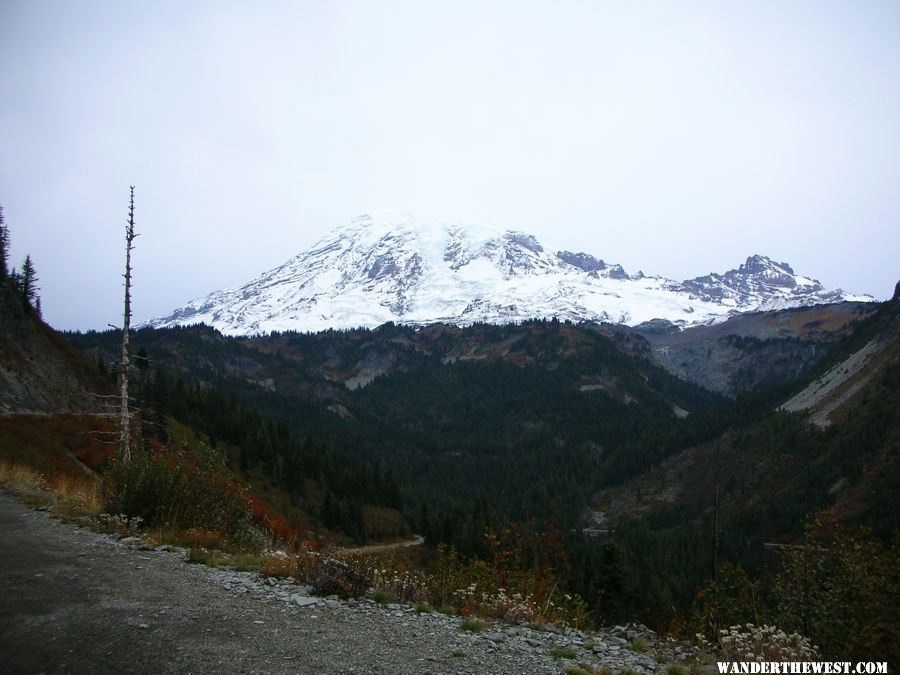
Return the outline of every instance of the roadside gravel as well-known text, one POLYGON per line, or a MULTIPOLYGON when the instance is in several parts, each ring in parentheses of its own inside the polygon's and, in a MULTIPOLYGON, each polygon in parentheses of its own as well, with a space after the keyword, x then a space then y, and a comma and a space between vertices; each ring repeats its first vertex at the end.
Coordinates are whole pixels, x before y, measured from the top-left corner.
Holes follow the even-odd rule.
MULTIPOLYGON (((30 510, 7 494, 0 492, 0 673, 474 673, 560 673, 578 663, 646 673, 663 668, 651 655, 634 652, 627 644, 631 628, 589 636, 577 631, 536 631, 523 626, 496 626, 478 635, 460 630, 460 619, 436 614, 418 614, 411 608, 398 605, 381 606, 367 600, 347 601, 309 597, 307 588, 281 580, 185 563, 186 551, 170 547, 151 548, 136 540, 124 540, 54 521, 47 512, 30 510), (576 659, 554 658, 561 647, 573 650, 576 659)), ((688 655, 674 644, 663 646, 671 659, 688 655)))

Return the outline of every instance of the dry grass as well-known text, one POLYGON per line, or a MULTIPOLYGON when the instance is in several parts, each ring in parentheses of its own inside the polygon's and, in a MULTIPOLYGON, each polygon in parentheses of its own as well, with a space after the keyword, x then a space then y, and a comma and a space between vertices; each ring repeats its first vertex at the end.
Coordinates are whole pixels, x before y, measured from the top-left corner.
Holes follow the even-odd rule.
POLYGON ((187 563, 201 564, 213 567, 222 567, 239 571, 260 572, 261 557, 251 553, 229 553, 218 550, 209 550, 205 548, 191 548, 188 554, 187 563))
POLYGON ((97 481, 63 474, 53 476, 48 479, 45 475, 30 467, 0 460, 0 485, 17 495, 33 507, 49 507, 58 515, 69 518, 86 517, 96 517, 102 510, 97 492, 97 481))

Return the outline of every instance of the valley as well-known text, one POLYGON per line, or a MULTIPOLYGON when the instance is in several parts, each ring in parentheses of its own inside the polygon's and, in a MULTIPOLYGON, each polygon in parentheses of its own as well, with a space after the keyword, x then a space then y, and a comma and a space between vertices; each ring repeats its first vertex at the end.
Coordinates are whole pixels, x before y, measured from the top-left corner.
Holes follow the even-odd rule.
MULTIPOLYGON (((254 568, 319 580, 321 593, 352 597, 359 593, 357 563, 331 562, 320 555, 389 557, 403 589, 372 576, 370 585, 387 584, 386 597, 449 602, 450 611, 510 621, 510 617, 538 617, 578 626, 640 621, 661 634, 677 635, 764 615, 792 629, 810 619, 792 615, 783 575, 797 573, 783 552, 807 538, 831 537, 838 548, 848 536, 873 552, 854 574, 883 581, 886 570, 875 562, 893 559, 900 477, 897 471, 900 424, 900 297, 883 303, 851 301, 744 312, 692 327, 658 319, 634 325, 538 317, 512 322, 383 323, 374 328, 230 335, 206 325, 143 327, 131 333, 130 398, 140 450, 131 469, 115 461, 115 387, 121 340, 120 331, 57 334, 10 290, 3 290, 0 374, 9 385, 0 392, 0 453, 8 476, 27 466, 32 484, 84 485, 125 524, 135 517, 149 536, 188 543, 189 557, 219 566, 253 548, 254 568), (259 556, 263 540, 290 550, 286 558, 259 556), (750 587, 765 595, 758 607, 733 600, 750 587), (528 598, 520 608, 505 595, 507 587, 528 598), (457 586, 439 586, 448 573, 457 586), (465 589, 482 588, 477 602, 465 589)), ((890 592, 860 609, 867 639, 890 641, 892 601, 890 592)), ((834 647, 859 655, 861 647, 848 638, 834 647)), ((836 626, 822 623, 811 635, 833 635, 836 626)), ((512 242, 540 254, 532 240, 512 238, 512 242)))
MULTIPOLYGON (((718 558, 759 574, 780 562, 763 544, 796 541, 812 517, 829 512, 846 524, 865 524, 887 540, 898 524, 889 503, 898 494, 896 392, 898 328, 896 302, 879 305, 848 303, 742 315, 721 324, 678 331, 550 321, 503 325, 409 327, 387 324, 377 329, 227 338, 206 327, 138 330, 133 341, 154 365, 189 381, 216 387, 285 424, 294 435, 331 445, 350 457, 377 463, 397 479, 405 520, 432 545, 444 543, 467 555, 487 556, 482 534, 515 523, 572 531, 567 568, 573 588, 587 598, 596 597, 605 581, 594 560, 603 547, 616 546, 620 579, 618 596, 596 606, 608 621, 633 616, 665 626, 675 618, 671 607, 690 608, 718 558), (825 436, 801 414, 776 413, 776 408, 829 370, 842 370, 876 334, 884 349, 867 370, 865 385, 846 390, 835 427, 825 436), (606 535, 592 539, 577 535, 601 512, 606 535), (670 374, 687 374, 719 391, 719 395, 670 374), (665 571, 667 564, 679 570, 681 586, 665 571), (716 530, 716 547, 705 544, 716 530)), ((109 357, 115 338, 112 333, 69 336, 94 359, 109 357)))

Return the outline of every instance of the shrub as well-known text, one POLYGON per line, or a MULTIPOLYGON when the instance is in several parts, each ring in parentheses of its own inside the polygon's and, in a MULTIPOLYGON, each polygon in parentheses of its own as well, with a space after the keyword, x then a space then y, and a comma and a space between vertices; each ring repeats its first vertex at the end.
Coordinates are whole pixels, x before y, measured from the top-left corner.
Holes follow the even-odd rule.
POLYGON ((726 661, 815 661, 819 659, 818 650, 808 639, 795 633, 789 635, 773 626, 758 626, 748 623, 742 626, 738 625, 721 630, 716 644, 712 644, 703 636, 698 634, 698 645, 703 651, 720 654, 726 661))
POLYGON ((128 536, 136 534, 139 530, 144 519, 139 516, 129 517, 124 514, 118 514, 100 513, 97 518, 97 526, 103 531, 116 534, 123 536, 128 536))
POLYGON ((366 567, 363 572, 367 577, 371 586, 378 592, 390 597, 392 601, 412 603, 426 602, 428 595, 425 574, 417 572, 381 567, 377 564, 366 567))
POLYGON ((216 465, 213 459, 193 456, 189 459, 182 452, 157 450, 153 452, 136 452, 129 463, 114 462, 104 475, 100 488, 100 499, 108 513, 121 514, 129 518, 140 517, 147 527, 169 526, 180 529, 213 532, 228 538, 231 542, 245 547, 258 548, 265 544, 265 538, 252 526, 249 505, 243 490, 229 478, 221 467, 216 465))
POLYGON ((582 627, 588 624, 587 607, 579 597, 560 592, 555 572, 547 565, 523 568, 523 555, 502 548, 497 537, 487 539, 496 548, 490 560, 465 560, 452 548, 440 547, 434 571, 425 581, 431 601, 438 606, 453 605, 462 615, 477 615, 510 623, 529 622, 536 623, 551 622, 562 625, 582 627))
POLYGON ((336 595, 343 598, 362 597, 369 588, 369 581, 367 577, 346 563, 324 556, 316 556, 318 563, 312 570, 310 576, 305 579, 310 585, 313 593, 321 596, 336 595))
POLYGON ((295 557, 289 555, 282 551, 269 551, 261 562, 261 574, 268 577, 285 578, 294 576, 296 565, 295 557))
POLYGON ((895 664, 900 658, 900 650, 890 636, 900 632, 900 533, 896 534, 892 545, 886 546, 865 529, 846 531, 839 527, 819 524, 809 529, 805 545, 784 549, 783 569, 773 586, 780 624, 808 635, 827 650, 824 656, 852 660, 866 660, 872 656, 871 646, 893 643, 894 647, 878 651, 895 664))

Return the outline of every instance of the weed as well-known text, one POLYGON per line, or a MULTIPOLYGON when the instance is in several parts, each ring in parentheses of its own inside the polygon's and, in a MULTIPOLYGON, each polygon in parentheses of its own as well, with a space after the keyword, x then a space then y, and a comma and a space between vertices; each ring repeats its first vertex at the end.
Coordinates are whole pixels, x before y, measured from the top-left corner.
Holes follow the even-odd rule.
POLYGON ((646 653, 649 649, 649 643, 645 640, 641 638, 636 638, 630 642, 630 646, 632 650, 638 653, 646 653))
POLYGON ((457 650, 456 650, 451 653, 452 658, 463 658, 465 657, 465 653, 461 651, 457 650))
POLYGON ((416 603, 415 609, 417 613, 421 614, 426 613, 430 613, 434 611, 433 607, 427 602, 423 602, 416 603))
POLYGON ((97 495, 96 481, 86 478, 74 478, 65 474, 54 475, 50 480, 43 474, 29 467, 4 461, 0 463, 0 484, 19 495, 31 508, 51 507, 55 514, 65 519, 78 519, 83 516, 96 517, 101 511, 97 495))
POLYGON ((710 644, 703 635, 697 634, 699 648, 706 652, 719 652, 725 660, 754 660, 758 659, 768 661, 812 661, 818 659, 818 648, 812 645, 809 639, 794 633, 789 635, 773 626, 758 626, 749 623, 720 630, 718 645, 710 644))
POLYGON ((372 594, 371 598, 378 604, 383 605, 393 602, 394 598, 389 594, 383 591, 377 591, 372 594))
POLYGON ((144 519, 139 516, 130 517, 125 514, 116 514, 102 513, 97 516, 96 524, 99 530, 109 533, 117 534, 123 536, 132 536, 137 534, 144 519))
POLYGON ((259 572, 261 562, 259 556, 251 553, 239 553, 231 554, 218 550, 212 550, 199 547, 189 549, 187 562, 195 564, 202 564, 213 567, 220 567, 232 569, 236 571, 253 572, 259 572))
POLYGON ((327 557, 312 554, 312 559, 314 563, 311 567, 309 576, 304 579, 311 586, 313 594, 321 596, 336 595, 343 598, 362 597, 370 586, 369 581, 365 574, 347 563, 327 557))
POLYGON ((566 647, 555 647, 550 652, 552 657, 558 659, 568 659, 566 660, 574 659, 577 655, 574 649, 566 647))
POLYGON ((230 562, 230 557, 220 551, 213 551, 203 548, 190 548, 186 562, 194 564, 202 564, 214 567, 226 567, 230 562))
POLYGON ((594 671, 591 667, 584 664, 580 664, 569 668, 565 671, 566 675, 594 675, 594 671))
POLYGON ((287 554, 281 551, 270 551, 264 557, 261 564, 261 574, 270 577, 282 578, 293 577, 296 571, 296 557, 287 554))
POLYGON ((668 664, 665 668, 667 675, 688 675, 688 671, 684 668, 676 664, 668 664))
POLYGON ((482 632, 487 629, 490 625, 478 619, 469 617, 463 620, 460 626, 461 630, 475 633, 482 632))

